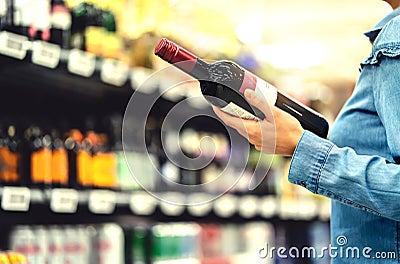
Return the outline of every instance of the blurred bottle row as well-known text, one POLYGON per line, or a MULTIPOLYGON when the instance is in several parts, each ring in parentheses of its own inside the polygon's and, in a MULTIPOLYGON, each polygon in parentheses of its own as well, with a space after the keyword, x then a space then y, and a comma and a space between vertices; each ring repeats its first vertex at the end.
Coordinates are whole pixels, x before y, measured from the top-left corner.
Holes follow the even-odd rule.
MULTIPOLYGON (((224 264, 249 262, 254 263, 292 263, 287 259, 280 259, 277 255, 265 257, 258 252, 267 246, 279 248, 278 246, 286 247, 300 245, 306 240, 317 249, 329 244, 329 228, 326 224, 316 223, 310 224, 304 231, 302 242, 293 240, 293 234, 286 233, 279 229, 276 230, 272 224, 265 222, 251 222, 244 224, 226 224, 182 222, 180 223, 167 223, 118 225, 113 223, 86 225, 16 226, 9 235, 9 249, 24 255, 30 264, 50 263, 54 264, 65 263, 73 264, 98 263, 196 263, 209 264, 213 263, 224 264)), ((318 259, 319 263, 329 263, 327 258, 318 259)), ((303 263, 316 263, 311 259, 307 260, 303 263)))
POLYGON ((15 185, 45 187, 66 187, 79 188, 84 187, 117 188, 119 178, 125 177, 126 169, 123 168, 124 160, 122 153, 113 151, 109 136, 105 130, 97 129, 89 117, 85 130, 69 127, 67 123, 60 127, 54 126, 46 120, 38 123, 32 123, 30 117, 7 121, 3 120, 0 130, 0 179, 3 185, 15 185))
POLYGON ((72 48, 76 48, 84 50, 93 48, 90 44, 96 32, 104 32, 103 35, 110 31, 106 43, 110 45, 109 49, 103 49, 115 53, 110 55, 114 57, 118 56, 117 52, 121 47, 121 43, 112 40, 112 38, 116 38, 116 34, 110 34, 116 32, 116 23, 115 16, 109 9, 105 10, 94 4, 83 2, 71 9, 63 0, 13 1, 2 1, 0 12, 0 16, 1 20, 0 29, 26 36, 31 40, 41 40, 57 44, 66 49, 72 48), (39 12, 41 16, 36 16, 39 12))
POLYGON ((142 66, 152 68, 151 62, 148 57, 151 52, 152 43, 147 43, 153 36, 142 31, 139 35, 131 36, 127 34, 125 28, 137 28, 139 33, 139 26, 128 17, 145 10, 147 4, 138 2, 92 0, 88 1, 62 0, 37 0, 33 1, 21 0, 0 0, 0 31, 7 31, 25 37, 30 41, 38 40, 56 45, 64 49, 77 49, 89 52, 100 57, 121 60, 131 66, 142 66), (140 48, 140 54, 136 54, 138 50, 140 48), (130 8, 130 14, 126 10, 130 8))
MULTIPOLYGON (((222 179, 214 184, 204 185, 203 191, 218 192, 229 190, 233 192, 249 192, 248 187, 256 166, 268 166, 260 172, 267 173, 265 178, 253 192, 265 195, 280 193, 280 183, 285 163, 283 158, 264 156, 254 149, 250 149, 249 161, 245 170, 228 165, 229 159, 242 159, 242 155, 230 156, 230 141, 223 132, 205 132, 185 127, 179 135, 178 144, 175 139, 170 139, 166 130, 166 143, 161 143, 161 123, 150 117, 145 128, 137 128, 133 120, 129 132, 134 142, 145 141, 146 152, 138 152, 134 149, 123 149, 122 138, 122 115, 112 114, 100 117, 89 116, 79 124, 76 118, 72 121, 28 116, 15 118, 9 117, 0 117, 0 184, 43 188, 50 187, 56 188, 67 187, 76 189, 101 188, 120 190, 134 190, 142 188, 157 191, 171 190, 171 182, 188 185, 199 185, 214 181, 220 177, 224 170, 229 170, 229 173, 224 173, 226 180, 222 179), (191 168, 174 162, 166 155, 177 143, 189 160, 203 158, 208 164, 201 168, 191 168)), ((244 152, 238 149, 237 153, 244 152)), ((231 164, 236 162, 231 160, 231 164)))

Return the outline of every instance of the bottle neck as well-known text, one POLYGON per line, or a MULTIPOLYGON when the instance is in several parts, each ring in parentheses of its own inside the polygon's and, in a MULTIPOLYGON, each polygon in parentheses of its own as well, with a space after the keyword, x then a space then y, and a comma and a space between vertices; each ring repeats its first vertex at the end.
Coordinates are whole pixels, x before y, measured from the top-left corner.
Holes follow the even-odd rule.
POLYGON ((204 78, 209 64, 199 58, 187 50, 181 47, 175 43, 164 38, 160 40, 160 41, 156 47, 154 52, 157 56, 192 76, 197 79, 201 79, 204 78))

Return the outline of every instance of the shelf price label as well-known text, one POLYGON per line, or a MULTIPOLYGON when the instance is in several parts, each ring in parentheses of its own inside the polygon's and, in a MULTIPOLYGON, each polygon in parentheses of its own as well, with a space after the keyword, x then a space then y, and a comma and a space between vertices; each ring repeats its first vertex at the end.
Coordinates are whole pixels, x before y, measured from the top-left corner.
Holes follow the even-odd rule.
POLYGON ((155 72, 153 70, 143 67, 134 67, 130 72, 130 82, 131 88, 135 90, 139 88, 140 86, 140 92, 146 94, 150 94, 155 92, 158 88, 160 83, 160 79, 164 80, 167 78, 163 78, 157 75, 151 75, 155 72))
POLYGON ((50 207, 53 212, 60 213, 75 213, 77 210, 79 195, 78 191, 77 191, 73 189, 53 189, 51 193, 50 203, 50 207))
POLYGON ((26 56, 27 51, 30 47, 30 42, 29 42, 27 37, 20 35, 4 31, 0 33, 0 54, 2 54, 21 60, 23 60, 26 56))
POLYGON ((110 59, 104 59, 102 64, 101 71, 101 80, 106 83, 109 84, 116 86, 121 86, 125 84, 128 78, 129 71, 129 67, 124 62, 116 60, 110 59))
POLYGON ((35 41, 32 46, 32 63, 49 68, 54 69, 58 65, 60 60, 61 48, 57 45, 49 43, 42 41, 35 41))
POLYGON ((258 212, 259 204, 258 198, 256 196, 252 195, 246 195, 242 197, 241 197, 238 204, 238 212, 242 217, 247 218, 251 218, 256 216, 258 212))
POLYGON ((300 207, 299 209, 298 201, 296 201, 292 199, 282 199, 280 200, 279 209, 279 216, 280 218, 285 220, 288 219, 292 219, 296 220, 300 219, 299 217, 299 213, 300 207))
POLYGON ((212 203, 213 197, 210 195, 206 193, 193 193, 188 196, 188 204, 187 208, 189 212, 192 216, 199 217, 203 217, 210 213, 212 209, 212 203))
POLYGON ((217 199, 214 203, 214 210, 216 214, 217 215, 224 218, 227 218, 232 216, 237 212, 238 208, 237 209, 238 198, 235 196, 231 194, 225 194, 217 199))
POLYGON ((92 213, 99 214, 111 214, 114 212, 116 204, 116 196, 115 192, 106 190, 95 190, 90 192, 89 197, 88 205, 89 209, 92 213))
POLYGON ((261 198, 260 197, 259 206, 259 213, 262 217, 266 218, 270 218, 274 216, 277 212, 277 206, 278 202, 276 197, 272 195, 268 195, 261 198))
POLYGON ((319 210, 317 202, 314 199, 310 198, 305 198, 303 199, 302 199, 297 202, 299 210, 298 211, 298 218, 306 220, 309 220, 317 216, 318 214, 318 210, 319 210))
POLYGON ((186 201, 185 200, 185 196, 179 193, 175 192, 167 192, 162 195, 161 198, 159 205, 161 210, 165 215, 170 216, 178 216, 182 214, 184 212, 185 208, 186 201))
POLYGON ((1 207, 3 210, 10 211, 27 211, 29 210, 30 202, 30 195, 31 197, 30 189, 26 187, 4 187, 3 190, 1 203, 1 207))
POLYGON ((131 197, 129 205, 131 210, 134 214, 141 215, 149 215, 153 214, 155 210, 157 205, 157 201, 155 197, 154 197, 150 194, 146 192, 141 192, 139 191, 132 194, 131 197))
POLYGON ((68 61, 68 71, 70 72, 84 77, 88 77, 92 76, 95 70, 96 63, 96 59, 95 55, 78 49, 72 49, 69 54, 68 61))

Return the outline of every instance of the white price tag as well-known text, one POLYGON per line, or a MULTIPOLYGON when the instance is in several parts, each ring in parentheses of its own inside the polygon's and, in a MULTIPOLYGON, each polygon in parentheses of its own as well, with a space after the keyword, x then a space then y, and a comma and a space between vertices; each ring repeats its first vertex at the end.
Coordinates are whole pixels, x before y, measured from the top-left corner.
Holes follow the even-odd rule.
POLYGON ((177 216, 182 214, 184 210, 184 206, 182 205, 171 204, 168 202, 163 201, 161 202, 160 203, 160 208, 163 213, 168 216, 177 216))
POLYGON ((215 200, 214 205, 214 210, 215 212, 218 216, 227 218, 232 216, 237 210, 237 197, 233 195, 229 194, 226 194, 215 200))
POLYGON ((195 193, 190 195, 189 195, 187 203, 189 203, 187 207, 189 212, 192 216, 201 217, 202 217, 208 214, 212 209, 212 204, 213 196, 210 195, 205 193, 195 193))
POLYGON ((62 213, 75 213, 77 210, 79 196, 78 191, 77 191, 73 189, 53 189, 51 193, 50 207, 53 212, 62 213))
POLYGON ((150 215, 154 212, 157 205, 157 200, 150 194, 146 192, 136 192, 131 195, 130 204, 130 208, 133 213, 139 215, 150 215))
POLYGON ((185 200, 185 196, 179 193, 174 192, 170 192, 162 195, 160 203, 159 203, 161 211, 166 215, 169 216, 177 216, 182 214, 185 208, 186 201, 185 200))
POLYGON ((101 80, 106 83, 117 86, 121 86, 125 84, 128 78, 129 71, 129 67, 123 62, 111 59, 104 59, 102 64, 101 71, 101 80))
POLYGON ((282 219, 292 219, 296 220, 300 218, 298 216, 299 212, 299 208, 297 202, 297 200, 289 199, 281 199, 280 202, 279 213, 279 217, 282 219))
POLYGON ((255 196, 249 195, 247 195, 240 198, 238 207, 238 211, 241 216, 245 218, 250 218, 256 216, 258 211, 258 206, 259 206, 258 202, 258 198, 255 196))
POLYGON ((159 87, 160 79, 166 79, 156 75, 151 75, 155 72, 154 71, 150 69, 142 67, 133 67, 130 73, 130 80, 131 88, 136 90, 137 88, 142 93, 146 94, 150 94, 155 92, 158 88, 159 87))
POLYGON ((306 198, 302 199, 299 199, 298 204, 298 208, 299 208, 298 212, 298 216, 300 219, 309 220, 317 216, 318 214, 318 204, 316 200, 311 198, 306 198))
POLYGON ((53 44, 42 41, 36 41, 33 43, 32 50, 32 62, 35 64, 53 69, 59 64, 61 49, 58 45, 53 44))
POLYGON ((30 192, 29 188, 25 187, 4 187, 3 190, 1 204, 2 209, 8 211, 27 211, 29 210, 30 202, 30 192))
POLYGON ((270 218, 274 216, 276 214, 278 205, 278 201, 276 197, 271 195, 269 196, 267 196, 260 198, 259 205, 259 213, 262 217, 266 218, 270 218))
POLYGON ((95 72, 96 57, 94 54, 88 53, 84 51, 76 49, 72 49, 69 54, 68 63, 68 71, 75 74, 86 77, 90 77, 95 72))
POLYGON ((30 42, 29 42, 27 37, 12 33, 3 31, 4 32, 0 32, 0 54, 2 54, 18 59, 22 60, 26 57, 27 49, 31 48, 30 47, 30 42))
POLYGON ((88 203, 89 209, 92 213, 101 214, 110 214, 114 212, 116 203, 116 196, 115 192, 106 190, 95 190, 90 192, 89 199, 88 203))

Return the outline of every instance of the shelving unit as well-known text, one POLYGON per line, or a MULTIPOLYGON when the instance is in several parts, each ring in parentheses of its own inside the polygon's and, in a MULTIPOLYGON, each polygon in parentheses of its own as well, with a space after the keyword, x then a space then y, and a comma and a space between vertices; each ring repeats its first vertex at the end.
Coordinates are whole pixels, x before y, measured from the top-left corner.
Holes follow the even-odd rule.
POLYGON ((46 207, 54 213, 69 214, 79 214, 79 208, 85 207, 91 213, 101 215, 111 215, 120 209, 129 208, 129 214, 137 216, 153 216, 157 211, 166 217, 176 217, 185 214, 185 220, 204 218, 211 214, 222 220, 233 217, 245 221, 249 219, 260 219, 269 220, 275 218, 286 220, 304 220, 308 221, 315 220, 327 221, 329 217, 329 206, 323 202, 317 204, 311 199, 302 201, 294 207, 283 203, 274 195, 264 196, 227 194, 211 203, 196 205, 187 205, 196 195, 208 195, 204 193, 194 193, 186 195, 178 193, 159 193, 158 196, 173 195, 184 205, 176 205, 161 201, 144 191, 123 192, 107 190, 79 190, 62 188, 57 188, 45 190, 24 187, 6 186, 0 188, 1 208, 4 212, 27 212, 36 205, 46 207))
MULTIPOLYGON (((124 191, 105 189, 47 188, 43 189, 30 186, 0 186, 1 205, 0 224, 5 227, 0 234, 0 248, 7 248, 8 244, 7 238, 13 226, 22 225, 76 225, 112 222, 123 225, 131 225, 137 223, 161 223, 180 222, 245 224, 251 222, 268 222, 278 229, 289 229, 286 235, 288 243, 297 243, 298 236, 304 235, 309 224, 316 222, 328 223, 330 210, 328 201, 317 201, 311 196, 294 202, 273 194, 241 193, 228 193, 210 203, 194 206, 179 206, 160 201, 143 190, 124 191), (295 225, 296 232, 290 233, 295 225)), ((134 87, 135 69, 128 69, 119 62, 101 59, 80 51, 70 51, 55 48, 55 53, 59 52, 58 60, 47 53, 46 43, 35 42, 24 39, 17 47, 25 47, 25 55, 11 55, 20 53, 0 48, 0 83, 3 99, 0 108, 1 113, 16 116, 28 114, 57 116, 62 115, 79 118, 84 113, 99 115, 111 113, 124 114, 125 108, 136 87, 134 87), (71 72, 71 56, 72 52, 82 57, 78 61, 88 64, 93 71, 71 72), (38 52, 44 56, 39 62, 51 57, 53 62, 49 65, 33 61, 38 52), (112 74, 120 76, 116 79, 104 77, 104 72, 109 72, 111 67, 112 74)), ((200 117, 190 124, 193 129, 207 129, 212 132, 219 132, 222 126, 206 117, 200 117)), ((176 102, 160 97, 152 114, 159 118, 164 117, 176 102)), ((188 194, 158 192, 157 196, 174 196, 182 204, 190 203, 196 195, 211 195, 207 193, 192 193, 188 194)), ((8 45, 8 35, 0 31, 0 45, 8 45)), ((172 260, 172 263, 199 263, 197 259, 186 260, 172 260)), ((154 88, 150 94, 140 94, 144 100, 160 92, 154 88)), ((186 114, 195 114, 198 110, 188 105, 186 114)), ((153 263, 170 263, 167 260, 153 263)), ((213 263, 226 263, 222 261, 213 263)))

